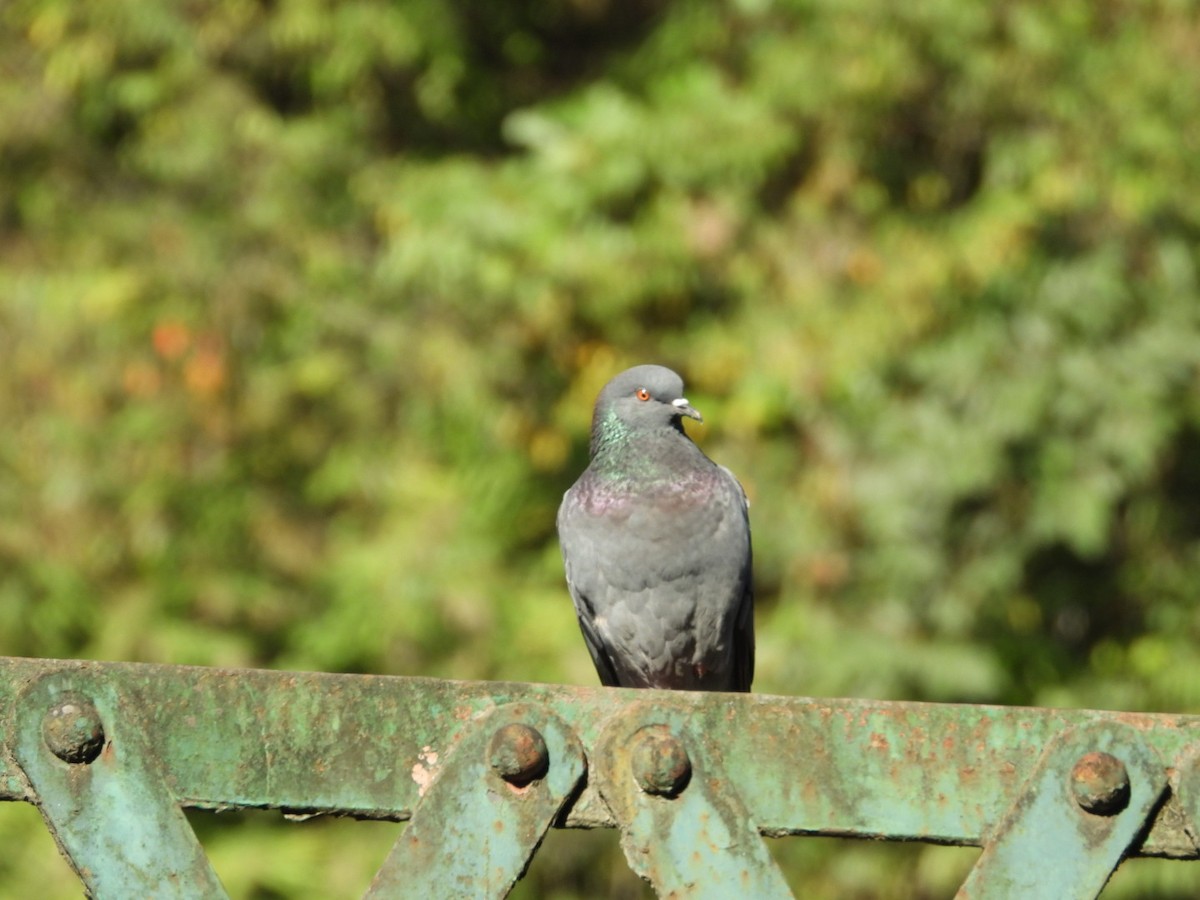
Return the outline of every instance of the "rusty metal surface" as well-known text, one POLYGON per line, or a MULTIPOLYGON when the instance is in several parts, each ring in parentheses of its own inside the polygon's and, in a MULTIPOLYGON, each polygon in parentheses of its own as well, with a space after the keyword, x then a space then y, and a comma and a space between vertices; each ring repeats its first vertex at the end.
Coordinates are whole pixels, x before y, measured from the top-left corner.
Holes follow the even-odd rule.
POLYGON ((436 770, 408 827, 403 831, 365 896, 369 900, 417 896, 426 900, 505 897, 524 870, 554 818, 577 789, 586 769, 582 747, 564 722, 538 705, 514 704, 498 708, 482 716, 444 761, 425 758, 436 770))
POLYGON ((37 805, 58 846, 79 877, 88 896, 100 900, 124 900, 131 897, 180 898, 219 898, 227 896, 158 768, 151 737, 140 729, 138 701, 121 693, 117 682, 89 682, 83 691, 71 671, 59 671, 28 684, 17 700, 5 727, 6 749, 21 766, 37 796, 37 805))
POLYGON ((1015 896, 1032 900, 1085 900, 1098 896, 1163 795, 1168 782, 1162 760, 1138 730, 1118 722, 1102 722, 1067 731, 1050 744, 1031 777, 996 830, 957 896, 958 900, 1001 900, 1015 896))
MULTIPOLYGON (((1185 858, 1197 858, 1193 812, 1200 807, 1195 760, 1200 742, 1200 718, 1184 716, 669 692, 646 692, 505 683, 464 683, 419 679, 0 658, 0 715, 4 716, 0 764, 0 796, 6 799, 33 799, 13 755, 13 723, 21 692, 49 671, 58 672, 64 684, 85 694, 100 684, 120 698, 158 750, 164 777, 183 804, 204 807, 274 807, 303 812, 330 811, 397 820, 410 818, 426 786, 479 717, 500 705, 519 702, 545 706, 571 729, 591 758, 607 722, 635 703, 679 720, 719 751, 731 790, 764 834, 840 834, 980 845, 1021 794, 1046 746, 1067 728, 1105 721, 1119 722, 1138 732, 1172 777, 1167 800, 1159 808, 1139 852, 1185 858)), ((613 826, 614 818, 592 784, 572 802, 563 824, 569 827, 613 826)))
POLYGON ((597 786, 621 827, 621 844, 631 868, 654 887, 659 896, 719 900, 735 897, 789 898, 793 895, 726 774, 719 747, 693 728, 685 714, 657 709, 653 704, 635 704, 608 726, 596 751, 597 786))

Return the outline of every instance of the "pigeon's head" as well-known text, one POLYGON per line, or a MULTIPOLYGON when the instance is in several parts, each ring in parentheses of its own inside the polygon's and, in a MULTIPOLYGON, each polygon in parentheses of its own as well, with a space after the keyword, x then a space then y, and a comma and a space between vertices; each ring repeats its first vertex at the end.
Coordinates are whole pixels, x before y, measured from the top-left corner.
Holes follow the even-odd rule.
POLYGON ((682 431, 681 418, 685 416, 703 422, 701 414, 691 406, 683 395, 683 382, 680 376, 668 368, 655 365, 642 365, 627 370, 614 377, 602 390, 596 402, 594 424, 598 425, 611 415, 633 429, 662 427, 670 424, 682 431))

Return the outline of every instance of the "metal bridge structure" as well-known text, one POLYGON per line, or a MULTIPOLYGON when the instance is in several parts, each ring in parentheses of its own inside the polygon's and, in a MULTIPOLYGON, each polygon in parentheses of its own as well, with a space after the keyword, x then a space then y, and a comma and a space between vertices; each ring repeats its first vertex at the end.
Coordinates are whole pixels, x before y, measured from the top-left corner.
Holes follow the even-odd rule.
POLYGON ((829 835, 981 847, 978 861, 957 893, 958 898, 1093 898, 1124 858, 1140 855, 1193 859, 1200 857, 1200 716, 656 691, 0 657, 0 801, 33 803, 90 898, 222 898, 227 896, 182 810, 256 808, 406 822, 365 897, 504 898, 524 872, 549 828, 617 828, 628 864, 664 898, 792 897, 763 837, 829 835))

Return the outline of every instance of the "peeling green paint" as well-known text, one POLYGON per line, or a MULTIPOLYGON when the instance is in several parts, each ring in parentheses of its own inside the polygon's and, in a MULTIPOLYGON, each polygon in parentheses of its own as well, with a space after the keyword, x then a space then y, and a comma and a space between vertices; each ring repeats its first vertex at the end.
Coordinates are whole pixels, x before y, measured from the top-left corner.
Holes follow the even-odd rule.
MULTIPOLYGON (((1041 886, 1045 896, 1094 896, 1123 856, 1141 854, 1196 859, 1200 793, 1200 717, 1107 712, 625 690, 544 685, 0 658, 0 799, 37 802, 57 840, 96 897, 142 895, 144 879, 189 878, 204 890, 178 896, 220 896, 220 889, 178 807, 254 807, 412 821, 382 870, 373 896, 393 896, 423 878, 427 896, 459 896, 467 881, 482 896, 504 896, 549 827, 620 827, 631 864, 662 891, 700 895, 698 886, 734 877, 746 896, 788 893, 756 835, 830 834, 987 847, 962 897, 1008 897, 1014 884, 1041 886), (105 734, 104 752, 92 762, 64 763, 71 746, 51 752, 42 729, 56 698, 69 694, 94 704, 105 734), (1114 756, 1094 777, 1130 780, 1116 807, 1104 796, 1088 812, 1088 767, 1114 756), (497 747, 496 730, 513 722, 544 738, 547 760, 529 759, 530 747, 497 747), (638 733, 652 724, 661 742, 634 753, 638 733), (122 850, 117 831, 155 849, 153 854, 122 850)), ((55 741, 90 735, 90 719, 78 728, 58 728, 55 741)))

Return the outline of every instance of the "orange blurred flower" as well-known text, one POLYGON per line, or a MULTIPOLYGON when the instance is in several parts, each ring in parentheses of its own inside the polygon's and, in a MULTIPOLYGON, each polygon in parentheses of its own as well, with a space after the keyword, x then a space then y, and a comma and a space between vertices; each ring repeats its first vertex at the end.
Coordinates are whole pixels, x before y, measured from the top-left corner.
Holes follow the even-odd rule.
POLYGON ((191 332, 185 324, 175 321, 164 321, 155 325, 152 334, 152 343, 157 354, 162 358, 168 360, 175 360, 179 358, 187 351, 191 344, 191 332))

